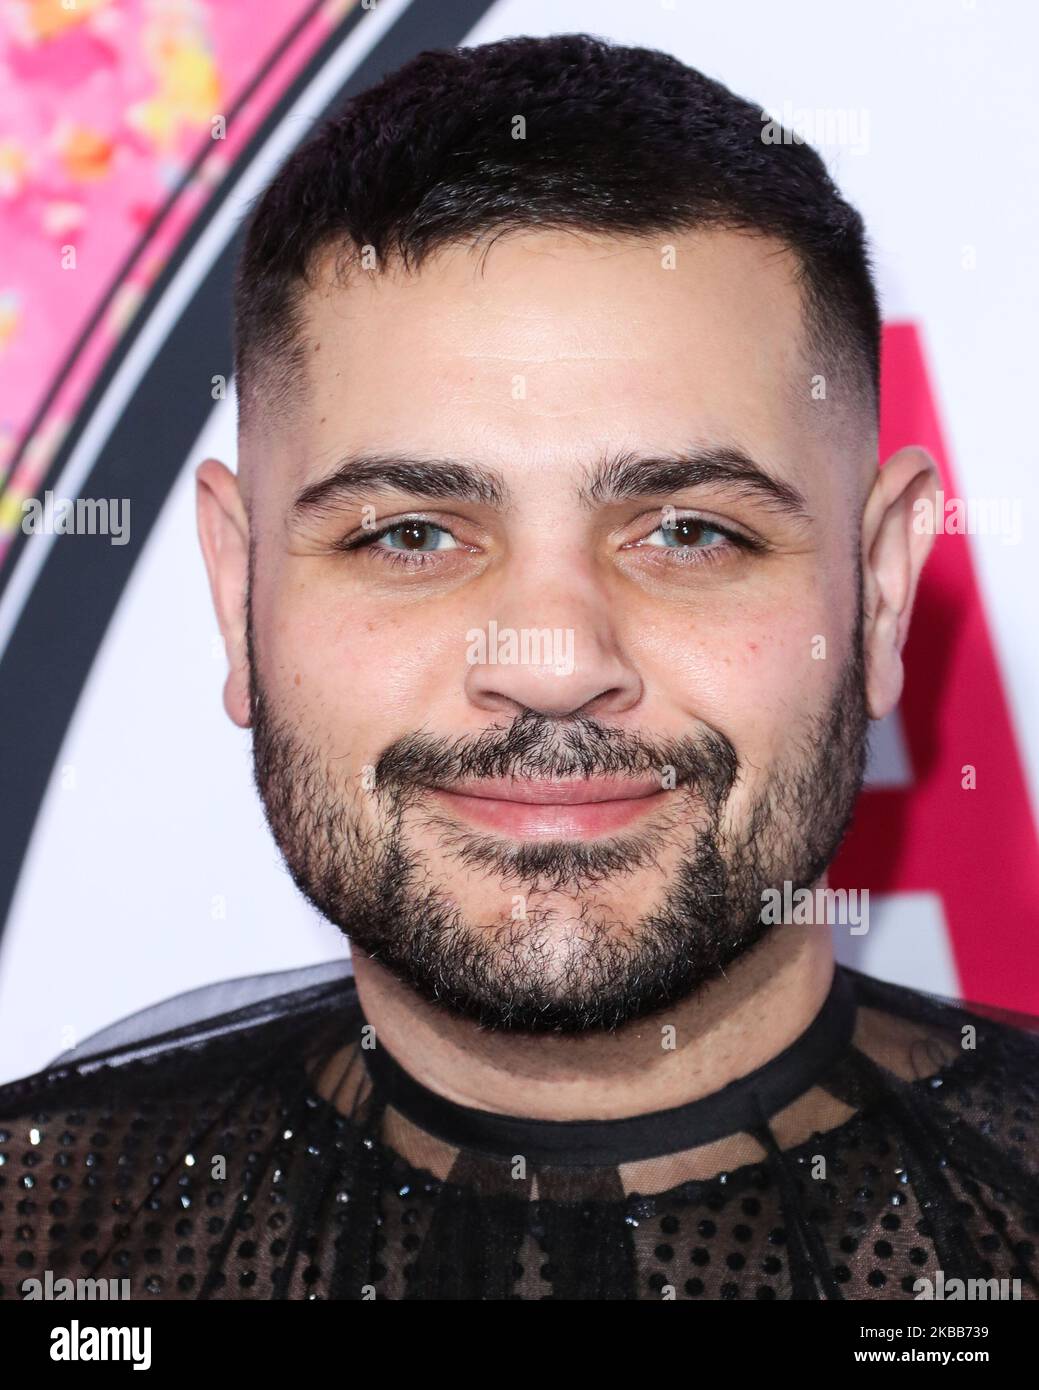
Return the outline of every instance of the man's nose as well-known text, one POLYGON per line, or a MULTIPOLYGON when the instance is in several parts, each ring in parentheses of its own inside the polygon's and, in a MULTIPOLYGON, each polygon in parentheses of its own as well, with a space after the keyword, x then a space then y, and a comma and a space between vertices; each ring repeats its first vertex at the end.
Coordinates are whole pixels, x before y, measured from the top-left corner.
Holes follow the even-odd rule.
POLYGON ((514 716, 526 710, 560 718, 579 713, 598 716, 617 715, 630 709, 642 698, 642 678, 623 652, 603 598, 593 593, 547 596, 543 591, 529 603, 515 593, 479 626, 471 626, 466 633, 466 688, 470 701, 480 709, 514 716))

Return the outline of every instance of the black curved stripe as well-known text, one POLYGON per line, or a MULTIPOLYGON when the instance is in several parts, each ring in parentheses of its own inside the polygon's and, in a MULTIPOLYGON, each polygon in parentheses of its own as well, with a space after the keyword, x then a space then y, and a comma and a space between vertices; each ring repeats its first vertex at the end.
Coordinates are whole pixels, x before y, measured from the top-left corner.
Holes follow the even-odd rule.
MULTIPOLYGON (((58 752, 101 641, 164 502, 213 407, 209 378, 232 371, 230 306, 232 274, 241 236, 240 229, 212 267, 152 362, 81 488, 84 497, 130 498, 132 523, 129 543, 112 547, 107 536, 56 536, 0 663, 0 697, 4 734, 0 768, 0 922, 6 923, 19 872, 58 752)), ((495 0, 440 0, 437 5, 418 3, 405 10, 316 119, 322 119, 353 93, 367 87, 423 49, 460 44, 495 0)), ((239 166, 244 168, 365 12, 355 8, 292 83, 243 152, 239 166)), ((155 283, 137 320, 138 332, 149 319, 162 294, 237 180, 228 178, 155 283)), ((67 458, 133 342, 136 335, 125 337, 95 384, 61 453, 67 458)))

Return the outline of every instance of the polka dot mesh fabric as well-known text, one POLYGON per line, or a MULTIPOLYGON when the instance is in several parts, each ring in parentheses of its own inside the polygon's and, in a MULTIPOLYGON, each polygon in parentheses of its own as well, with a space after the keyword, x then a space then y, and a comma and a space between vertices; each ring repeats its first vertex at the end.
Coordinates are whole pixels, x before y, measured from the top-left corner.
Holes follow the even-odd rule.
POLYGON ((824 1011, 791 1048, 732 1086, 684 1107, 626 1120, 561 1124, 471 1111, 431 1092, 370 1038, 352 980, 343 976, 56 1063, 34 1076, 0 1087, 0 1298, 23 1298, 30 1279, 115 1279, 131 1299, 588 1299, 769 1300, 914 1299, 920 1278, 1020 1280, 1018 1297, 1035 1300, 1039 1194, 1035 1146, 1038 1037, 1028 1022, 883 983, 839 965, 824 1011))

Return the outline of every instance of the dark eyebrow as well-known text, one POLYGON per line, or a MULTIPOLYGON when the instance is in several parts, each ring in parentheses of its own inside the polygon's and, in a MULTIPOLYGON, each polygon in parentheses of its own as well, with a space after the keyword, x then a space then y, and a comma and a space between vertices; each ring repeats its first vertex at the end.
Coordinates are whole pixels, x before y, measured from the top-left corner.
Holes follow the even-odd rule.
POLYGON ((396 491, 431 500, 458 500, 476 502, 500 509, 508 502, 508 490, 500 474, 481 465, 455 460, 361 452, 343 457, 328 476, 304 488, 295 498, 291 511, 295 517, 320 513, 333 507, 365 501, 380 493, 396 491))
POLYGON ((592 470, 580 494, 585 506, 646 496, 667 495, 687 488, 719 482, 744 494, 759 496, 775 509, 802 520, 809 520, 811 513, 805 498, 794 486, 775 477, 743 450, 734 446, 697 446, 680 454, 648 457, 631 453, 609 457, 592 470))
MULTIPOLYGON (((646 496, 661 496, 704 484, 719 483, 765 499, 774 508, 804 521, 811 515, 806 500, 794 486, 774 477, 743 450, 734 446, 699 446, 678 454, 651 456, 628 453, 609 456, 592 469, 579 491, 579 501, 586 507, 646 496)), ((361 452, 342 457, 329 475, 305 487, 294 500, 291 513, 297 518, 368 500, 382 492, 396 491, 431 500, 457 500, 475 502, 500 510, 510 502, 510 492, 501 474, 480 464, 453 459, 361 452)))

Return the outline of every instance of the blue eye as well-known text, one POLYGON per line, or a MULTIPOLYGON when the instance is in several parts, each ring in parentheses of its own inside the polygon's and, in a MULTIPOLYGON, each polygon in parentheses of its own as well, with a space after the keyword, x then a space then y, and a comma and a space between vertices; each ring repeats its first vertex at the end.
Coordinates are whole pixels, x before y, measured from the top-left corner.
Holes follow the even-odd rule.
POLYGON ((458 548, 457 543, 449 532, 429 522, 418 520, 409 520, 385 529, 372 538, 371 543, 385 549, 406 552, 426 552, 458 548))
POLYGON ((680 518, 671 526, 659 526, 642 544, 654 545, 660 548, 695 549, 710 549, 719 548, 718 543, 727 544, 731 543, 731 538, 727 533, 710 525, 705 521, 695 518, 680 518), (661 535, 664 540, 656 542, 652 538, 661 535))

